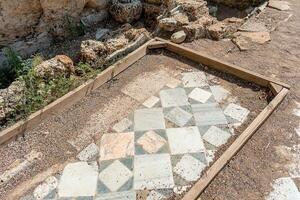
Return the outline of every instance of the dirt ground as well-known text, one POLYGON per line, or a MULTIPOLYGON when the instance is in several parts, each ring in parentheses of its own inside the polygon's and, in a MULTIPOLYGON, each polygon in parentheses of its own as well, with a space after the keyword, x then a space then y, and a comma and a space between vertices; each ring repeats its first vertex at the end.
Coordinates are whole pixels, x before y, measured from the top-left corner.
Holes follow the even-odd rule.
MULTIPOLYGON (((196 50, 200 50, 230 62, 268 76, 277 78, 291 85, 291 92, 280 106, 244 147, 232 160, 213 181, 201 196, 201 200, 245 199, 249 200, 264 199, 272 189, 272 184, 275 179, 289 174, 286 165, 290 160, 281 156, 276 153, 277 147, 282 145, 291 147, 299 143, 299 138, 293 129, 298 127, 299 121, 292 113, 296 105, 294 101, 300 102, 300 71, 299 67, 300 59, 300 11, 300 2, 296 0, 288 0, 292 5, 293 11, 285 12, 267 8, 264 13, 260 15, 260 20, 267 20, 271 28, 290 13, 294 15, 286 22, 280 24, 271 34, 271 41, 263 45, 259 45, 253 50, 242 52, 230 41, 222 41, 200 40, 184 45, 196 50)), ((152 72, 149 68, 140 68, 136 71, 131 68, 121 75, 129 78, 127 79, 120 78, 116 81, 107 84, 97 91, 65 112, 46 121, 33 131, 26 133, 23 137, 0 148, 0 175, 17 159, 21 160, 33 149, 43 153, 43 157, 28 170, 12 179, 9 183, 0 187, 0 199, 12 199, 22 193, 22 189, 29 189, 28 185, 36 184, 40 179, 31 178, 38 174, 46 176, 59 171, 67 160, 72 159, 76 156, 77 150, 67 142, 71 138, 76 138, 77 135, 88 132, 98 132, 100 137, 102 133, 108 130, 111 125, 137 108, 138 102, 124 96, 113 89, 123 86, 126 82, 142 72, 152 72), (118 113, 110 112, 118 107, 118 113), (107 122, 99 125, 99 120, 107 122)), ((85 137, 86 143, 98 139, 94 137, 85 137)), ((175 68, 172 73, 176 74, 175 68)), ((85 144, 77 144, 80 146, 85 144)))

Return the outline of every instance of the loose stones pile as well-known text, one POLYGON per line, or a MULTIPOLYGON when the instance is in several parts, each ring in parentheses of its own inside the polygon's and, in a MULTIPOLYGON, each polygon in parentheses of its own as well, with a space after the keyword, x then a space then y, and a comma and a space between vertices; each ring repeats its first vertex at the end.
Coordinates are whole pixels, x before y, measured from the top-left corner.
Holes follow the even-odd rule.
POLYGON ((218 84, 213 84, 205 73, 200 71, 181 73, 180 78, 174 79, 161 88, 155 96, 149 96, 147 100, 141 102, 141 106, 128 116, 112 126, 111 132, 104 134, 100 140, 90 144, 77 155, 79 162, 71 163, 67 165, 60 176, 50 177, 33 191, 36 199, 78 199, 82 198, 109 199, 136 199, 136 195, 140 193, 146 193, 147 199, 165 199, 177 194, 181 194, 188 190, 200 177, 213 160, 215 152, 233 136, 235 128, 242 124, 247 118, 249 110, 235 103, 229 91, 218 84))

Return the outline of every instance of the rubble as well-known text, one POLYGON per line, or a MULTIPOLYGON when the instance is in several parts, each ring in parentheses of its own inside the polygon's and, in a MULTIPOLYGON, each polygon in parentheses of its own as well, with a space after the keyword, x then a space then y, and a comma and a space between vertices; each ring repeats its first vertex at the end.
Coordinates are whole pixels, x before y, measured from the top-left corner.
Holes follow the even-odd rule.
POLYGON ((130 23, 134 21, 134 20, 138 20, 141 16, 142 10, 142 4, 140 0, 132 0, 128 1, 116 0, 112 0, 110 5, 109 10, 110 13, 117 22, 124 23, 130 23))

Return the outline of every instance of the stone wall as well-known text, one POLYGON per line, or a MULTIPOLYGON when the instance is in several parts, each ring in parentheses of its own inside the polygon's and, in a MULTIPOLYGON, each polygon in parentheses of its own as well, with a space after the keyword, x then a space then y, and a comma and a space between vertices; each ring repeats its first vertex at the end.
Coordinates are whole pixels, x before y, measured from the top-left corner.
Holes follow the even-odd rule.
POLYGON ((108 0, 0 0, 0 46, 5 46, 14 42, 21 38, 31 34, 38 34, 42 33, 47 32, 51 30, 53 34, 61 35, 65 33, 62 29, 62 19, 67 15, 77 18, 81 17, 85 12, 83 11, 93 9, 97 11, 104 10, 106 9, 107 3, 108 0))

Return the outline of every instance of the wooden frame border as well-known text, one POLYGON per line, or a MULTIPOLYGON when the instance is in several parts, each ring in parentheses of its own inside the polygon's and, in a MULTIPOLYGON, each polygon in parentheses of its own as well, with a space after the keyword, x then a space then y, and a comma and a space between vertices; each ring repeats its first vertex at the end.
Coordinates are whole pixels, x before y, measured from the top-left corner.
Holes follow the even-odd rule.
POLYGON ((268 118, 283 100, 288 93, 289 92, 290 86, 275 79, 267 77, 243 68, 220 60, 201 52, 189 49, 180 45, 175 44, 160 38, 156 38, 149 41, 142 46, 102 72, 94 79, 88 81, 74 90, 68 93, 42 109, 30 115, 28 119, 24 121, 21 121, 10 127, 0 132, 0 145, 8 141, 17 135, 31 129, 48 117, 55 114, 72 105, 86 96, 92 91, 98 88, 126 69, 147 54, 147 49, 165 49, 194 61, 208 66, 216 70, 231 74, 240 78, 270 89, 275 97, 267 106, 251 123, 246 129, 224 152, 195 184, 183 198, 183 200, 189 200, 196 199, 204 190, 223 168, 232 158, 246 143, 258 129, 268 118))

